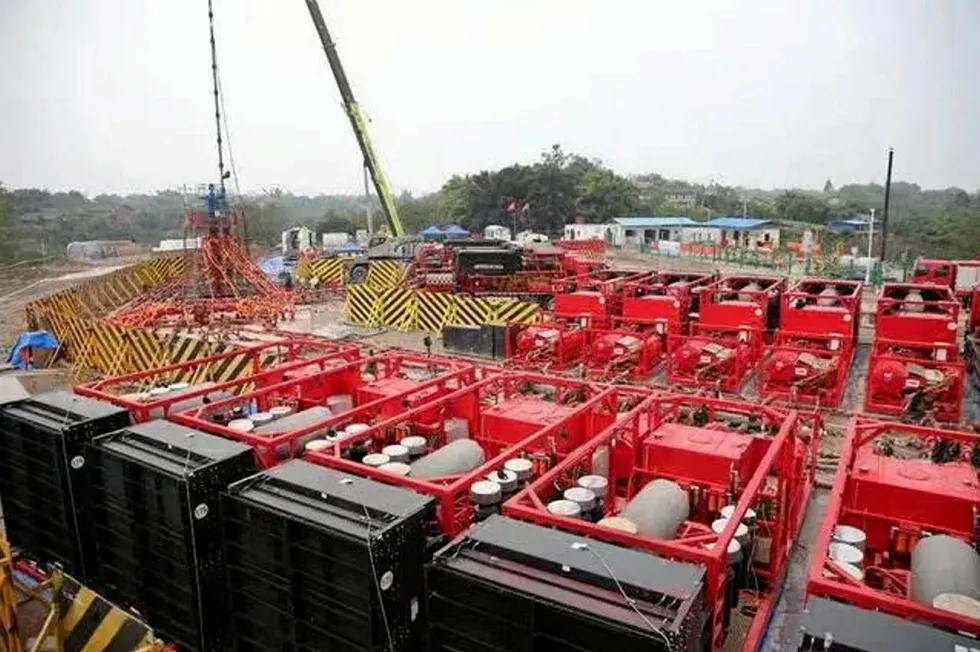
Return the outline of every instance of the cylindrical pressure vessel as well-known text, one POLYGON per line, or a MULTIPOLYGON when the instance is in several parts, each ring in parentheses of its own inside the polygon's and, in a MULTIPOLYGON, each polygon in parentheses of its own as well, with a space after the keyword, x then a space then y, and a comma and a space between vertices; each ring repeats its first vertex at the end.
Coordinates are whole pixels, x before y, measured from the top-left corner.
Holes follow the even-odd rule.
POLYGON ((620 515, 636 524, 639 534, 662 539, 670 539, 674 537, 678 528, 689 516, 689 501, 687 493, 676 483, 668 480, 657 479, 647 484, 625 507, 620 515))
POLYGON ((935 535, 921 539, 912 550, 911 559, 911 598, 921 604, 932 606, 935 599, 942 594, 957 594, 980 600, 980 557, 974 548, 959 539, 945 535, 935 535))
POLYGON ((431 478, 469 473, 485 462, 485 456, 483 448, 475 441, 468 439, 458 439, 420 458, 411 464, 411 473, 414 478, 431 478))

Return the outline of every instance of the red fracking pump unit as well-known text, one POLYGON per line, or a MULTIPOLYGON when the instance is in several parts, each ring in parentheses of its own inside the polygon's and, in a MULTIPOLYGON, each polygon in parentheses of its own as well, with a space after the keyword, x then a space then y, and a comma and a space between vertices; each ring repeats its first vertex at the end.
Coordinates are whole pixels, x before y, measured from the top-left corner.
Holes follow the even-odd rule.
POLYGON ((586 352, 586 329, 581 325, 556 319, 532 324, 508 324, 505 337, 505 349, 507 362, 510 366, 532 370, 562 371, 573 365, 578 364, 586 352))
POLYGON ((487 372, 460 361, 443 358, 389 353, 358 360, 320 372, 305 373, 276 384, 252 387, 253 383, 243 380, 234 395, 169 415, 170 420, 189 427, 243 442, 253 447, 261 465, 268 468, 302 453, 307 443, 335 430, 339 423, 346 423, 354 414, 366 424, 393 417, 400 413, 478 381, 487 372))
POLYGON ((914 284, 926 284, 946 286, 953 290, 956 298, 966 307, 973 292, 980 284, 980 260, 947 260, 919 258, 915 264, 910 281, 914 284))
POLYGON ((977 551, 980 540, 980 485, 976 482, 980 460, 980 437, 974 433, 941 430, 854 417, 849 423, 828 505, 813 553, 807 588, 807 609, 802 623, 803 641, 800 650, 841 648, 858 652, 889 649, 953 650, 974 648, 980 631, 980 556, 977 551))
POLYGON ((713 275, 694 273, 660 272, 647 281, 631 282, 626 284, 623 289, 622 319, 627 322, 638 324, 666 324, 665 334, 686 334, 690 316, 699 310, 699 290, 714 281, 713 275))
POLYGON ((864 407, 866 411, 900 416, 913 421, 936 420, 942 422, 959 422, 964 388, 965 367, 959 358, 958 323, 960 307, 949 288, 932 285, 885 283, 877 299, 875 336, 871 353, 864 407))
POLYGON ((321 372, 360 359, 358 348, 349 344, 318 340, 292 339, 227 350, 222 353, 189 360, 184 362, 85 383, 74 388, 75 393, 111 403, 128 409, 135 424, 166 417, 171 413, 185 410, 238 393, 247 383, 259 387, 277 384, 298 374, 321 372))
POLYGON ((589 350, 585 360, 588 376, 595 380, 606 382, 641 381, 649 379, 664 360, 666 338, 651 328, 619 328, 615 329, 588 330, 589 350))
POLYGON ((700 306, 697 322, 691 325, 690 335, 669 337, 668 380, 673 384, 688 387, 693 386, 731 392, 738 392, 749 373, 762 357, 767 336, 778 320, 780 295, 785 288, 785 279, 778 277, 746 276, 726 276, 699 291, 700 306))
POLYGON ((665 564, 667 560, 686 562, 706 568, 704 591, 695 607, 708 621, 695 637, 676 642, 681 650, 756 650, 761 643, 787 569, 792 542, 800 528, 814 481, 821 430, 820 417, 741 402, 674 395, 655 395, 646 399, 504 504, 503 515, 583 536, 577 549, 585 550, 597 541, 648 552, 665 564), (744 599, 753 601, 752 611, 738 608, 744 599))
POLYGON ((617 415, 651 393, 645 390, 611 389, 581 381, 524 373, 505 373, 487 379, 373 425, 327 438, 322 446, 312 447, 305 457, 309 461, 390 484, 402 486, 437 498, 436 527, 447 537, 455 537, 475 521, 498 509, 501 500, 544 472, 560 459, 615 421, 617 415))
POLYGON ((780 326, 774 343, 760 366, 759 396, 802 406, 838 407, 843 397, 847 377, 856 350, 863 285, 859 282, 831 279, 804 278, 783 294, 780 315, 780 326))
POLYGON ((610 325, 613 318, 621 315, 623 289, 627 284, 645 281, 653 273, 616 270, 602 270, 586 275, 581 275, 557 280, 554 284, 554 301, 553 312, 558 318, 569 319, 588 318, 593 326, 600 328, 610 325))

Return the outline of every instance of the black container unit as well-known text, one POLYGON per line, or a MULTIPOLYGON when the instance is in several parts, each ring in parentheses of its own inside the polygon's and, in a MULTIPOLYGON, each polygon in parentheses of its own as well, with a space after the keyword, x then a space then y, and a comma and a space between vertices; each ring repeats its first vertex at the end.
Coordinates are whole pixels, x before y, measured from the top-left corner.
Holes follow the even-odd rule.
POLYGON ((223 496, 222 513, 233 624, 232 647, 237 652, 281 650, 337 652, 406 650, 420 630, 416 625, 421 595, 427 525, 434 515, 434 500, 416 493, 296 459, 230 486, 223 496))
POLYGON ((581 652, 594 651, 641 652, 699 652, 707 634, 708 615, 704 603, 705 570, 702 566, 666 560, 643 552, 606 544, 592 539, 495 515, 437 554, 426 570, 427 615, 428 619, 427 648, 430 652, 581 652), (631 598, 643 617, 627 603, 620 589, 631 598))
POLYGON ((82 582, 90 581, 94 574, 94 553, 86 495, 85 445, 94 437, 127 426, 130 421, 128 412, 110 404, 58 390, 0 406, 0 490, 6 534, 10 542, 29 557, 43 563, 57 563, 82 582))
POLYGON ((932 627, 926 624, 903 619, 881 612, 868 610, 824 598, 810 598, 802 618, 799 652, 830 650, 834 652, 890 652, 899 651, 946 652, 971 651, 977 649, 977 640, 968 636, 932 627))
POLYGON ((125 607, 136 609, 164 640, 176 642, 181 650, 207 652, 223 650, 228 617, 223 589, 224 568, 219 511, 220 491, 231 483, 256 472, 257 468, 251 447, 165 421, 152 421, 96 438, 89 447, 88 462, 91 502, 100 578, 99 585, 106 598, 125 607))

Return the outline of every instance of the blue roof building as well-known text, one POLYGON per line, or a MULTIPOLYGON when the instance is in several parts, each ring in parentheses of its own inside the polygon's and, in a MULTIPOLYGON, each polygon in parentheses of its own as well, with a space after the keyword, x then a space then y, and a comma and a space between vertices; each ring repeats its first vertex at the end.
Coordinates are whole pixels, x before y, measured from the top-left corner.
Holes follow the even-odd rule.
POLYGON ((771 224, 771 220, 745 217, 715 217, 703 224, 703 226, 716 228, 740 230, 757 229, 765 226, 771 224))

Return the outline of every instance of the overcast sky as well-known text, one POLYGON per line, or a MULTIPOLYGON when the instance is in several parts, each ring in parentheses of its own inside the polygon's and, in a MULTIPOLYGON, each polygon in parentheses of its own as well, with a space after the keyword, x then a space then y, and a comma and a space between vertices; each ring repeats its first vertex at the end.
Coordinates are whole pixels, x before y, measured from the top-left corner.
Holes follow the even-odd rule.
MULTIPOLYGON (((883 180, 886 147, 896 148, 896 177, 932 187, 980 188, 980 0, 320 0, 358 99, 372 120, 373 135, 394 187, 418 192, 436 189, 451 175, 533 160, 553 143, 602 160, 621 173, 654 172, 692 180, 761 187, 821 186, 828 177, 836 184, 883 180)), ((216 176, 206 0, 0 0, 0 180, 7 185, 81 189, 85 193, 142 191, 207 181, 216 176)), ((245 190, 276 186, 303 193, 360 192, 360 156, 303 0, 215 0, 219 55, 235 161, 245 190)))

